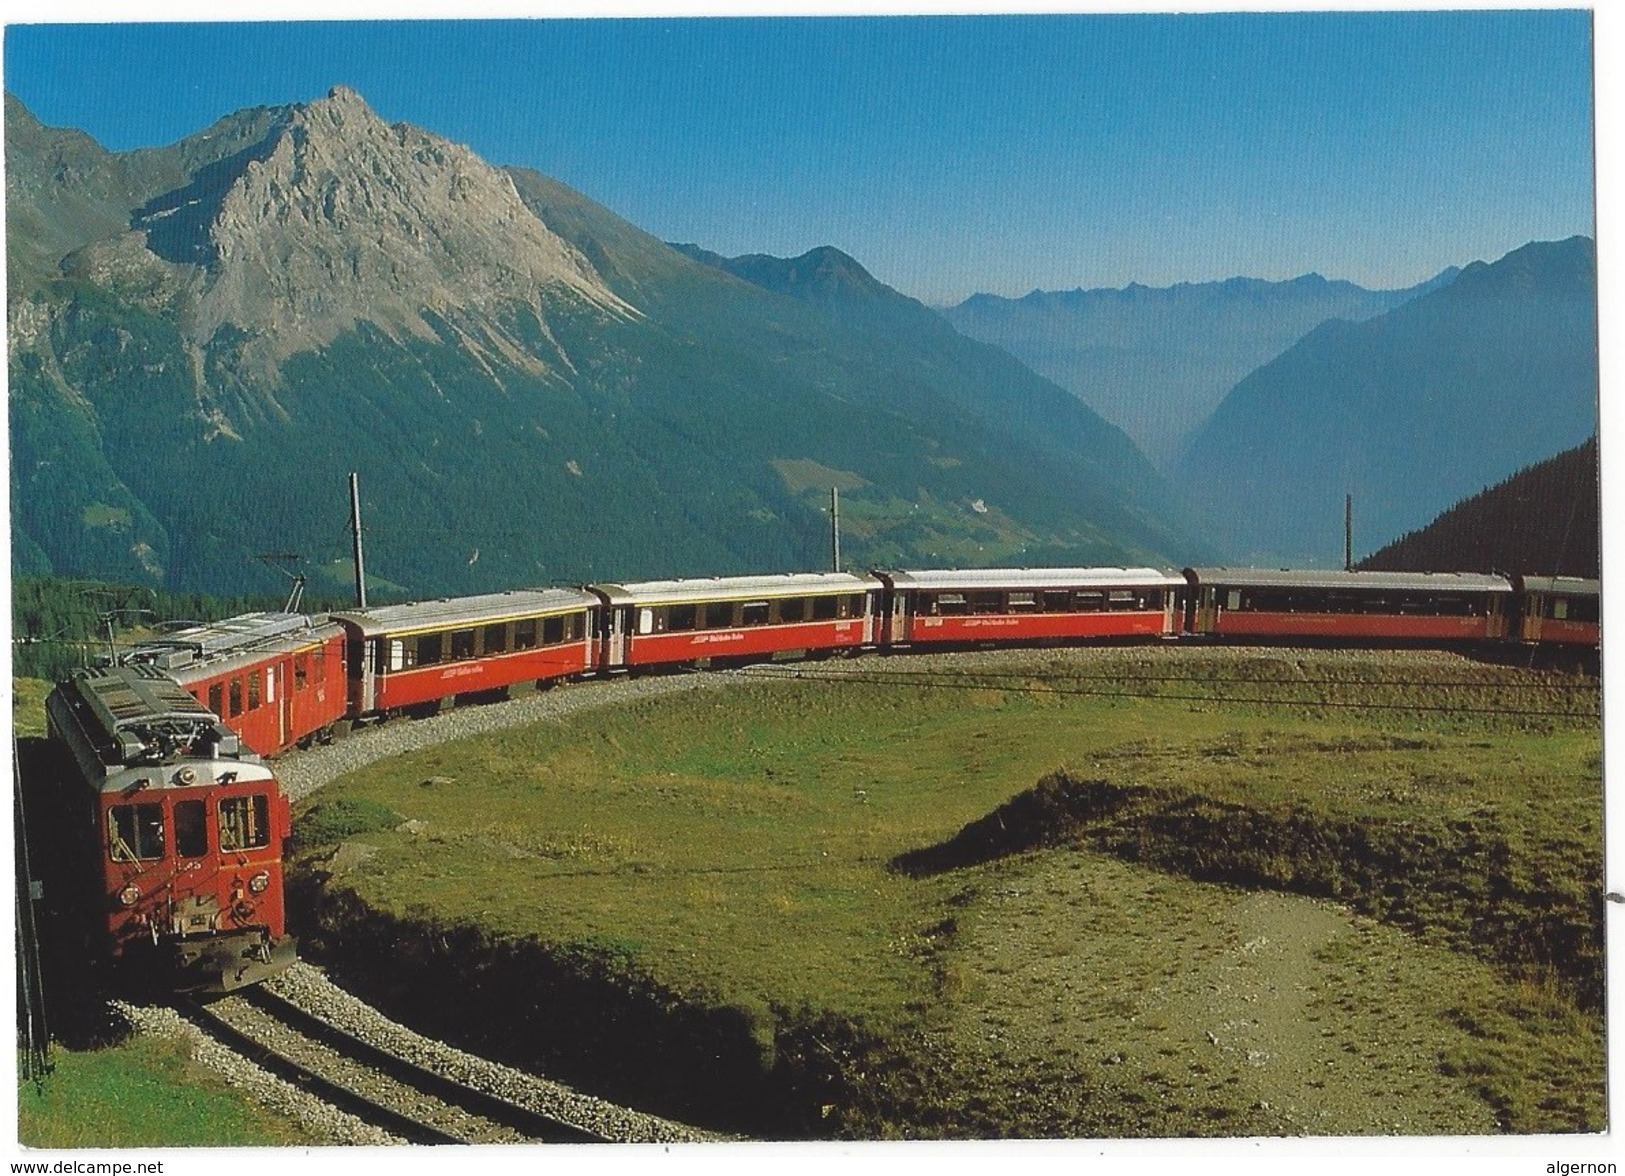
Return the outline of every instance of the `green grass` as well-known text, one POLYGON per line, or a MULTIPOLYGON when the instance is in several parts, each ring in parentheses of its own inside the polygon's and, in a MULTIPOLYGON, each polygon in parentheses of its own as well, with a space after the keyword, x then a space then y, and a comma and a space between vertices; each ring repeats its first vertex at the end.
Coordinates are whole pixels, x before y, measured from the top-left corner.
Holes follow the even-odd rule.
POLYGON ((39 1086, 24 1083, 19 1090, 19 1141, 27 1147, 61 1149, 155 1147, 220 1147, 295 1145, 311 1143, 288 1123, 248 1104, 218 1077, 189 1059, 184 1045, 174 1040, 141 1036, 117 1046, 89 1052, 54 1050, 54 1069, 39 1086))
MULTIPOLYGON (((930 1059, 932 1050, 901 1044, 958 1014, 985 968, 968 964, 963 933, 987 913, 991 890, 1019 859, 911 879, 887 866, 898 855, 942 842, 1055 770, 1257 812, 1289 811, 1325 823, 1478 824, 1506 844, 1511 873, 1557 869, 1559 886, 1581 887, 1601 855, 1599 725, 1589 716, 1518 721, 1472 711, 1564 703, 1564 683, 1431 655, 1251 655, 1162 650, 1132 653, 1034 654, 990 675, 937 689, 886 682, 762 682, 651 701, 452 744, 372 766, 328 788, 317 803, 399 814, 398 828, 380 819, 353 837, 378 851, 354 856, 335 883, 394 917, 484 927, 498 936, 603 949, 668 988, 787 1017, 827 1012, 892 1042, 884 1053, 930 1059), (1245 677, 1294 705, 1232 701, 1245 677), (1443 697, 1463 700, 1457 712, 1384 709, 1443 697), (1572 848, 1551 867, 1528 860, 1552 844, 1572 848), (1436 681, 1445 673, 1461 686, 1390 685, 1399 678, 1436 681)), ((1425 1018, 1440 1034, 1430 1068, 1446 1058, 1514 1130, 1574 1129, 1592 1110, 1542 1109, 1508 1039, 1466 1028, 1522 1016, 1518 986, 1475 959, 1458 1003, 1425 1018)), ((1600 1056, 1600 1027, 1573 1009, 1542 1029, 1582 1078, 1600 1056)), ((853 1131, 884 1134, 911 1097, 898 1093, 933 1063, 909 1080, 893 1074, 867 1110, 848 1108, 853 1131)), ((1221 1132, 1259 1123, 1229 1107, 1211 1121, 1221 1132)), ((869 676, 910 671, 903 659, 859 666, 869 676)), ((1419 977, 1406 991, 1418 1008, 1429 982, 1419 977)), ((1194 895, 1196 883, 1173 877, 1165 884, 1194 895)), ((1095 979, 1106 993, 1123 982, 1107 974, 1095 979)), ((882 1082, 880 1065, 850 1067, 882 1082)))
POLYGON ((53 687, 51 683, 42 680, 26 678, 14 678, 12 704, 14 735, 19 738, 42 737, 46 734, 45 699, 53 687))

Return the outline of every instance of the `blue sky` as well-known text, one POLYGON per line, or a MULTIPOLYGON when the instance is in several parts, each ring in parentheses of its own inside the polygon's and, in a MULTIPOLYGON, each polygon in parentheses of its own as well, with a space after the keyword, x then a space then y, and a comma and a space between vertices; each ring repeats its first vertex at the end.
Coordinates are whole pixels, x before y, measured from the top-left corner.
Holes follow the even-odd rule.
POLYGON ((243 106, 311 101, 338 83, 356 88, 379 113, 466 143, 494 163, 528 165, 570 184, 651 232, 719 251, 791 254, 834 243, 902 291, 938 303, 973 293, 1206 280, 1241 274, 1279 279, 1313 271, 1374 286, 1410 285, 1448 265, 1495 258, 1528 241, 1594 233, 1590 15, 1582 10, 1025 16, 8 26, 4 84, 48 124, 81 128, 114 150, 170 143, 243 106))

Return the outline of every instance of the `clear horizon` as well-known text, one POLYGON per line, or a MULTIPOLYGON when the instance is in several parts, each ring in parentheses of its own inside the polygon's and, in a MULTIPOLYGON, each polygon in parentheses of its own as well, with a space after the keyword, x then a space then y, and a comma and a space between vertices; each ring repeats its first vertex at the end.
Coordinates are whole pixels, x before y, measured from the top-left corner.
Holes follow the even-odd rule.
POLYGON ((1280 281, 1311 273, 1383 290, 1416 285, 1450 266, 1495 260, 1530 241, 1595 235, 1591 15, 1577 10, 927 17, 703 18, 296 22, 241 24, 10 25, 5 31, 5 87, 47 125, 80 129, 113 151, 171 144, 246 106, 306 103, 346 84, 382 115, 468 145, 493 164, 531 167, 571 186, 656 236, 725 253, 795 256, 823 244, 841 248, 886 283, 935 306, 978 293, 1018 297, 1031 291, 1178 285, 1242 276, 1280 281))

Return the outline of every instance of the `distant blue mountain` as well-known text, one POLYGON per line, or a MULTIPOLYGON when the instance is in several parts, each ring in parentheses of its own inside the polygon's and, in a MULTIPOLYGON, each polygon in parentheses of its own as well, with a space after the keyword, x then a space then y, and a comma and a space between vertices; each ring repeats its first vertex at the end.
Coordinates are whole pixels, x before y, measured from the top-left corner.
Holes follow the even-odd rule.
POLYGON ((1598 427, 1597 277, 1594 242, 1577 236, 1566 241, 1530 244, 1491 264, 1473 263, 1450 284, 1364 323, 1327 322, 1237 384, 1192 443, 1177 473, 1219 541, 1253 562, 1333 562, 1341 559, 1344 494, 1355 496, 1355 551, 1369 551, 1427 523, 1442 510, 1531 464, 1583 443, 1598 427))
POLYGON ((1458 271, 1450 268, 1423 285, 1396 291, 1375 291, 1312 274, 1281 282, 1239 277, 1223 281, 1156 288, 1135 284, 1119 289, 1080 289, 1058 292, 1035 291, 1017 300, 981 293, 941 312, 963 334, 1003 347, 1034 370, 1060 384, 1125 432, 1157 463, 1166 469, 1235 383, 1328 319, 1366 320, 1451 281, 1458 271))

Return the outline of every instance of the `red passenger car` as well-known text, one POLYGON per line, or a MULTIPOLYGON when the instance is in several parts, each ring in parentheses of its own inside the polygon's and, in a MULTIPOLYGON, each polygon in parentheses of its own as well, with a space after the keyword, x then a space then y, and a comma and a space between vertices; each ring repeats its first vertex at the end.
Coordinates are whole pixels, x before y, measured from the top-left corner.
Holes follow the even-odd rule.
POLYGON ((831 572, 657 581, 592 587, 603 603, 600 668, 617 670, 729 658, 760 658, 780 654, 855 650, 875 644, 880 581, 873 577, 831 572))
POLYGON ((593 668, 593 635, 598 598, 580 589, 539 589, 390 606, 332 614, 330 619, 345 630, 351 716, 356 717, 406 710, 434 708, 454 696, 528 687, 584 673, 593 668))
POLYGON ((1187 628, 1193 634, 1219 638, 1361 640, 1414 643, 1471 642, 1504 638, 1508 634, 1513 585, 1503 577, 1463 573, 1410 573, 1203 568, 1184 571, 1188 581, 1187 628))
POLYGON ((1069 568, 1065 569, 950 570, 877 573, 887 586, 885 643, 890 649, 918 645, 1174 637, 1178 631, 1179 604, 1186 580, 1171 572, 1145 568, 1069 568))
POLYGON ((159 670, 148 665, 83 671, 51 692, 46 705, 50 734, 69 754, 57 810, 69 824, 57 844, 73 858, 74 887, 82 893, 77 916, 85 920, 94 959, 132 967, 176 990, 230 990, 263 979, 293 962, 295 948, 284 924, 282 849, 289 830, 289 807, 270 769, 212 714, 159 670))
POLYGON ((123 656, 126 663, 152 665, 169 675, 262 755, 273 756, 320 733, 330 732, 346 713, 342 628, 297 613, 259 612, 172 632, 143 642, 123 656))
POLYGON ((1555 576, 1519 576, 1515 581, 1519 602, 1520 641, 1595 647, 1600 643, 1600 580, 1555 576))

